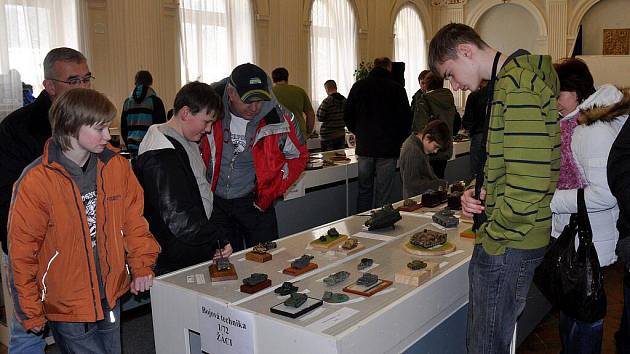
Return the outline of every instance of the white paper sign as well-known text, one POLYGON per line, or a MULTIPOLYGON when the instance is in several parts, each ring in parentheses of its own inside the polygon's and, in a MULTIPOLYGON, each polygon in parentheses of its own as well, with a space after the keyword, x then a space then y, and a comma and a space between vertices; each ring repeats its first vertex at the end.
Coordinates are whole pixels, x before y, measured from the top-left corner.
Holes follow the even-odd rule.
POLYGON ((222 304, 218 304, 203 298, 199 298, 198 303, 199 324, 202 350, 208 353, 245 354, 253 353, 254 326, 254 319, 253 314, 232 309, 222 304))
POLYGON ((298 181, 293 184, 285 193, 284 196, 284 201, 297 198, 302 197, 305 195, 305 180, 303 174, 298 180, 298 181))

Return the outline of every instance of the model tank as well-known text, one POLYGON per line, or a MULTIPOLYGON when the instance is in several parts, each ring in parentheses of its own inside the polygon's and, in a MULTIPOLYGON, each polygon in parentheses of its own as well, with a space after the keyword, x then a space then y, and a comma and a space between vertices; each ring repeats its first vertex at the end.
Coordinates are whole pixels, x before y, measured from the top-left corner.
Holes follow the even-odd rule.
POLYGON ((421 203, 423 207, 434 207, 441 204, 445 202, 447 198, 447 194, 446 190, 436 190, 438 191, 429 192, 422 194, 421 203))
POLYGON ((243 284, 250 286, 254 286, 263 282, 267 280, 268 278, 267 274, 259 273, 252 273, 250 277, 243 279, 243 284))
POLYGON ((304 255, 299 258, 291 262, 291 267, 292 267, 296 269, 301 269, 307 266, 314 257, 315 256, 308 255, 304 255))
POLYGON ((334 228, 335 227, 331 228, 327 231, 326 235, 323 235, 318 239, 322 242, 327 242, 335 239, 339 237, 340 235, 338 231, 334 228))
POLYGON ((276 242, 272 241, 268 241, 261 244, 266 248, 267 252, 268 251, 272 249, 278 248, 276 242))
POLYGON ((274 290, 275 293, 281 296, 285 296, 298 291, 298 287, 294 286, 291 282, 284 282, 282 285, 274 290))
POLYGON ((442 226, 448 228, 455 227, 459 224, 459 219, 454 216, 454 211, 450 210, 446 208, 434 214, 432 217, 432 221, 442 226))
POLYGON ((448 196, 447 201, 447 205, 448 209, 453 210, 461 210, 461 200, 462 192, 456 191, 457 192, 453 192, 448 196))
POLYGON ((294 292, 290 294, 290 296, 284 303, 285 306, 297 308, 304 304, 308 298, 307 295, 295 292, 294 292))
POLYGON ((447 240, 447 234, 443 233, 433 230, 428 229, 424 229, 424 230, 413 235, 410 240, 410 243, 415 246, 426 248, 430 248, 444 244, 447 240))
POLYGON ((365 273, 357 280, 356 285, 361 285, 367 287, 369 287, 377 283, 379 279, 378 276, 370 273, 365 273))
POLYGON ((225 271, 230 270, 232 266, 228 258, 224 257, 220 257, 222 258, 219 258, 214 261, 217 267, 217 270, 220 271, 225 271))
POLYGON ((371 267, 373 263, 373 260, 369 258, 362 258, 360 262, 357 267, 358 270, 362 270, 371 267))
POLYGON ((337 293, 333 293, 329 291, 325 291, 322 300, 328 303, 340 303, 345 302, 349 300, 349 296, 345 294, 337 293))
POLYGON ((351 250, 357 247, 358 245, 358 239, 354 238, 349 238, 343 243, 342 248, 346 250, 351 250))
POLYGON ((417 205, 419 203, 413 199, 409 198, 408 199, 404 199, 403 203, 403 207, 412 207, 417 205))
POLYGON ((272 241, 268 241, 270 242, 260 243, 253 247, 252 252, 256 253, 261 254, 268 252, 268 251, 277 247, 276 243, 272 241))
POLYGON ((345 271, 339 271, 339 272, 331 274, 322 281, 328 286, 332 286, 341 282, 345 281, 350 275, 350 273, 345 271))
POLYGON ((424 262, 420 260, 413 260, 413 261, 408 263, 407 266, 409 269, 414 270, 418 270, 423 269, 427 267, 427 264, 424 262))
POLYGON ((370 217, 365 223, 369 230, 373 230, 388 227, 393 227, 396 222, 402 219, 400 212, 394 209, 391 204, 383 206, 380 210, 372 212, 370 217))

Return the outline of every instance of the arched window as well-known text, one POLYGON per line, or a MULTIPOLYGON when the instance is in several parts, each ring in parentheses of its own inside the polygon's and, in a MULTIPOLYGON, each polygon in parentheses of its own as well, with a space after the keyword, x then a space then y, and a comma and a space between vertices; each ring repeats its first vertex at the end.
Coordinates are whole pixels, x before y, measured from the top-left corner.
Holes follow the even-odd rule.
POLYGON ((354 81, 353 74, 357 64, 357 27, 354 12, 348 0, 314 0, 311 11, 310 59, 311 67, 311 96, 316 106, 326 97, 323 85, 325 81, 331 79, 336 81, 339 92, 346 97, 354 81))
POLYGON ((399 12, 396 18, 394 28, 395 41, 394 45, 395 49, 394 57, 395 61, 400 61, 405 62, 405 86, 409 100, 420 87, 417 78, 421 71, 427 69, 426 56, 427 58, 424 30, 418 13, 415 7, 410 4, 406 4, 399 12))
POLYGON ((242 63, 254 61, 253 28, 253 18, 251 0, 180 0, 180 44, 182 85, 195 80, 212 83, 228 76, 233 68, 242 63))
POLYGON ((43 61, 46 55, 51 49, 62 46, 69 47, 79 50, 86 54, 80 42, 78 9, 79 1, 58 0, 40 1, 30 1, 0 0, 0 75, 7 75, 12 68, 19 72, 21 81, 33 86, 33 92, 36 97, 42 89, 43 74, 43 61))

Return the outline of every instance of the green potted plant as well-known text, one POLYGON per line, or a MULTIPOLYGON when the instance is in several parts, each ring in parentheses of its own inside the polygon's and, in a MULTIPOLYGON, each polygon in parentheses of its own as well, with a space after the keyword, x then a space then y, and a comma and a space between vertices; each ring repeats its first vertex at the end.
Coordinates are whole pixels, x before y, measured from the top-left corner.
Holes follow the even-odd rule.
POLYGON ((354 77, 356 82, 367 77, 369 73, 372 69, 373 67, 373 63, 371 62, 367 62, 361 61, 358 67, 354 72, 354 77))

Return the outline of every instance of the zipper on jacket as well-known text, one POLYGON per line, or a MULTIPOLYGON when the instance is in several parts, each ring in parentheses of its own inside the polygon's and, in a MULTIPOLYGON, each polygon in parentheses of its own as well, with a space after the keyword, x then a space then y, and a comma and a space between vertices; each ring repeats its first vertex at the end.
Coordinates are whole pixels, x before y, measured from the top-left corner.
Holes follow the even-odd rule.
POLYGON ((42 290, 41 301, 44 302, 47 291, 45 280, 52 263, 59 254, 60 254, 58 250, 55 250, 55 253, 48 262, 46 270, 43 275, 42 278, 42 290))

